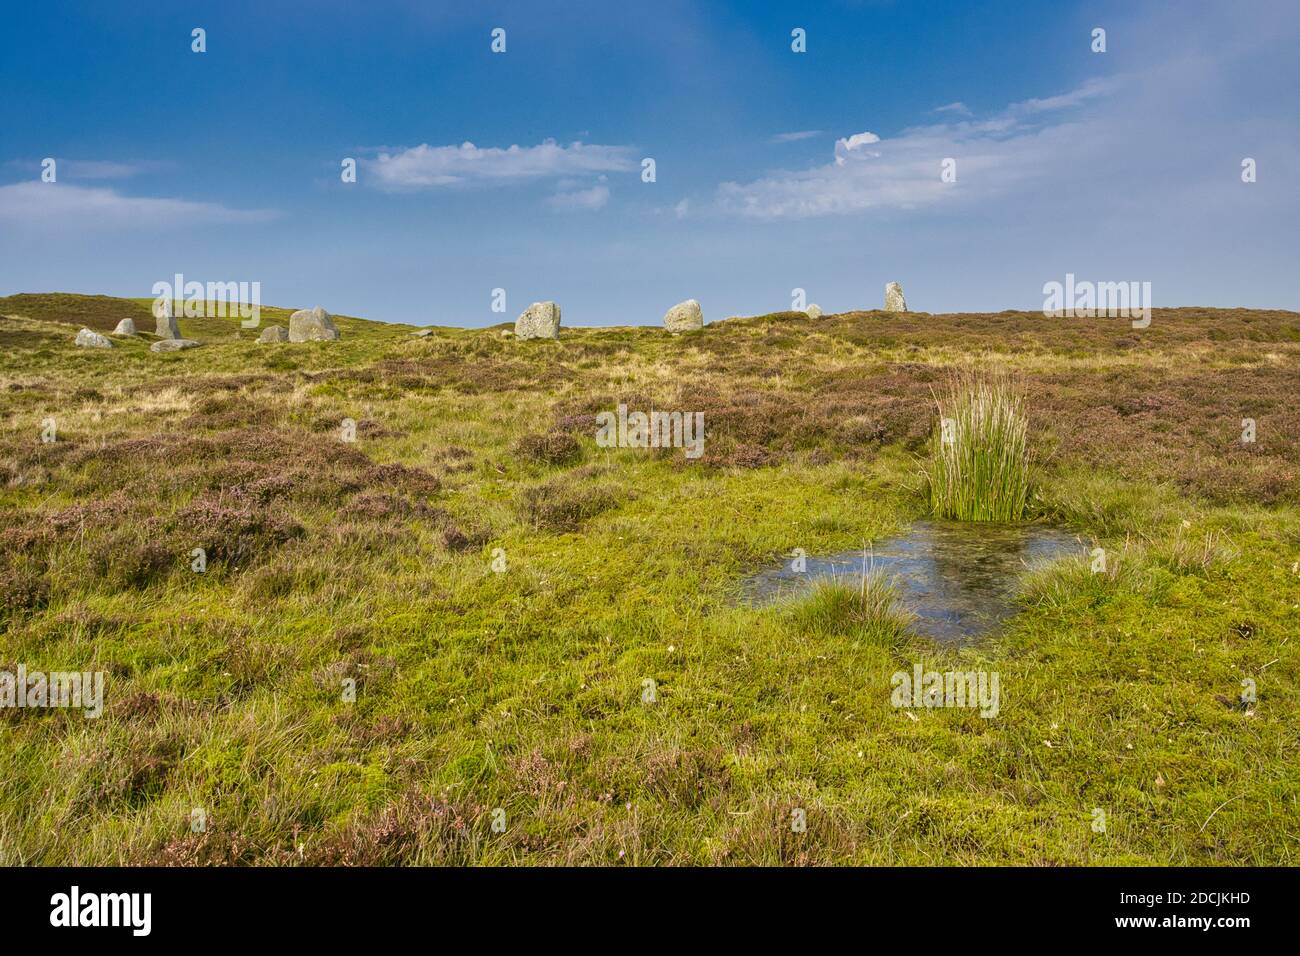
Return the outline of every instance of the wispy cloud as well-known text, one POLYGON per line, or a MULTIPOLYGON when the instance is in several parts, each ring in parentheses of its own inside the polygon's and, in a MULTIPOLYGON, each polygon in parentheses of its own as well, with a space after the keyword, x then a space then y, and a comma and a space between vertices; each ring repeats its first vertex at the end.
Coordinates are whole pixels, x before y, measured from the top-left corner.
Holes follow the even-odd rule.
POLYGON ((29 181, 0 186, 0 221, 36 229, 71 227, 85 228, 108 227, 119 229, 155 229, 182 226, 262 222, 278 217, 277 211, 233 209, 219 204, 176 199, 126 196, 111 188, 78 186, 65 183, 47 183, 29 181))
POLYGON ((425 144, 392 152, 383 151, 375 158, 362 161, 373 182, 381 188, 394 191, 427 189, 489 183, 506 184, 585 174, 626 171, 636 167, 631 147, 575 143, 565 146, 548 139, 538 145, 480 148, 469 142, 456 146, 432 146, 425 144))
POLYGON ((833 162, 803 170, 780 170, 748 183, 725 182, 718 187, 713 207, 716 212, 755 218, 801 218, 851 213, 874 208, 915 208, 936 202, 993 196, 1059 169, 1060 157, 1079 152, 1081 142, 1096 147, 1080 136, 1078 120, 1055 114, 1106 96, 1122 86, 1122 79, 1093 80, 1065 94, 1015 103, 988 120, 952 120, 907 129, 887 140, 867 130, 836 140, 833 162), (956 158, 961 190, 940 179, 941 161, 956 158))
MULTIPOLYGON (((144 173, 166 168, 167 163, 155 160, 137 161, 94 160, 53 157, 56 161, 56 172, 59 179, 100 180, 124 179, 144 173)), ((29 173, 32 179, 39 179, 43 171, 42 165, 43 159, 13 159, 4 164, 8 168, 29 173)))
POLYGON ((779 144, 805 140, 821 135, 823 131, 817 130, 805 130, 779 133, 771 137, 769 142, 775 144, 779 144))
POLYGON ((935 108, 930 112, 935 113, 953 113, 958 115, 967 116, 973 115, 971 111, 964 102, 956 101, 935 108))
POLYGON ((610 191, 607 185, 602 183, 585 190, 572 190, 558 193, 548 198, 548 204, 559 210, 585 210, 592 211, 601 209, 607 204, 610 197, 610 191))
POLYGON ((1031 99, 1014 104, 1009 108, 1010 112, 1032 114, 1064 109, 1076 106, 1098 98, 1108 96, 1123 86, 1126 81, 1124 77, 1093 78, 1075 89, 1059 95, 1040 99, 1031 99))

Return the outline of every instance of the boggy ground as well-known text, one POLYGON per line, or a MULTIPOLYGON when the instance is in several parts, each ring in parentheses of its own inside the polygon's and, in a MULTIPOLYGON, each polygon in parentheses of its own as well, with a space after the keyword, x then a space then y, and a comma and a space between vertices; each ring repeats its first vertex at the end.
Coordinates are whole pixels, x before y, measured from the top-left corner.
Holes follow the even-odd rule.
POLYGON ((0 709, 0 863, 597 863, 1229 863, 1300 863, 1300 401, 1300 314, 1249 310, 1159 309, 1145 331, 1117 319, 1048 319, 1039 314, 768 316, 717 323, 678 339, 652 328, 566 329, 560 342, 512 342, 493 330, 411 330, 343 318, 341 342, 259 347, 234 319, 179 320, 205 348, 157 356, 144 337, 104 352, 71 345, 80 324, 108 331, 126 314, 152 330, 145 301, 18 295, 0 304, 0 669, 105 671, 105 713, 0 709), (1105 573, 1073 560, 1033 576, 1004 635, 968 649, 944 648, 825 605, 752 609, 736 599, 743 573, 794 551, 831 554, 898 531, 925 510, 918 460, 934 423, 932 392, 960 365, 1010 369, 1026 391, 1035 461, 1034 511, 1107 550, 1105 573), (596 447, 595 414, 618 405, 705 413, 705 454, 596 447), (1000 712, 892 707, 891 674, 925 668, 999 673, 1000 712), (356 443, 340 441, 342 419, 357 421, 356 443), (1256 420, 1256 443, 1242 444, 1242 418, 1256 420), (191 571, 193 548, 207 550, 207 572, 191 571), (193 809, 205 811, 206 830, 191 832, 193 809), (53 417, 58 441, 40 441, 53 417))

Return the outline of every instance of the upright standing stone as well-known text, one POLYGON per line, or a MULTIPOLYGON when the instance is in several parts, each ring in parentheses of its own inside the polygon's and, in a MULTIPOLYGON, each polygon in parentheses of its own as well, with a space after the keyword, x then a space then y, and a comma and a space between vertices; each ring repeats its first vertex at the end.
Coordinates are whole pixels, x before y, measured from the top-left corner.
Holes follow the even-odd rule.
POLYGON ((114 329, 112 335, 134 336, 136 333, 136 328, 132 319, 128 317, 121 320, 114 329))
POLYGON ((697 300, 690 299, 673 306, 665 315, 663 320, 666 329, 673 333, 678 333, 703 329, 704 322, 701 308, 697 300))
POLYGON ((884 311, 889 312, 906 312, 908 311, 901 285, 897 282, 888 282, 885 288, 885 294, 884 311))
POLYGON ((173 314, 173 308, 171 299, 156 301, 153 307, 153 312, 156 322, 155 334, 162 339, 177 339, 181 337, 177 321, 173 314))
POLYGON ((819 305, 815 304, 809 304, 805 310, 805 312, 809 317, 814 319, 819 318, 823 315, 823 313, 819 305))
POLYGON ((103 335, 88 328, 83 328, 77 333, 75 344, 80 347, 99 348, 113 348, 111 341, 103 335))
POLYGON ((311 341, 331 341, 339 339, 339 333, 330 316, 322 307, 317 306, 310 310, 300 310, 293 313, 290 317, 289 323, 288 340, 293 343, 299 343, 311 341))
POLYGON ((534 303, 517 318, 515 329, 516 337, 521 340, 536 338, 558 338, 561 321, 561 310, 557 303, 550 301, 534 303))

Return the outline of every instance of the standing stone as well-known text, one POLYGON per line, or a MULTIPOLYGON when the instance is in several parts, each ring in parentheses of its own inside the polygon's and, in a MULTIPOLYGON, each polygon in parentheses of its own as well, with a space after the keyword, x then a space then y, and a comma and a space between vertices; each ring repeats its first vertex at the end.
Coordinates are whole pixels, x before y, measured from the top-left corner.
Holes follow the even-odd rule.
POLYGON ((557 339, 561 322, 561 309, 554 301, 535 302, 517 318, 515 329, 516 337, 521 340, 536 338, 546 338, 557 339))
POLYGON ((199 347, 202 343, 195 340, 176 338, 178 339, 162 339, 151 344, 150 349, 154 353, 170 352, 199 347))
POLYGON ((80 347, 97 348, 109 349, 113 347, 112 342, 105 336, 88 328, 83 328, 77 333, 75 344, 80 347))
POLYGON ((289 317, 288 341, 295 343, 314 341, 333 341, 339 339, 339 333, 330 315, 319 305, 310 310, 298 310, 289 317))
POLYGON ((257 341, 260 344, 267 344, 289 342, 289 333, 284 327, 278 326, 268 326, 262 330, 257 341))
POLYGON ((172 300, 166 299, 154 303, 153 312, 156 323, 155 334, 162 339, 177 339, 181 338, 177 321, 173 314, 172 300))
POLYGON ((823 313, 820 307, 816 304, 809 304, 805 310, 805 313, 811 318, 815 319, 821 317, 823 313))
POLYGON ((908 312, 907 307, 901 285, 897 282, 888 282, 885 288, 885 294, 884 311, 889 312, 908 312))
POLYGON ((136 328, 132 318, 123 318, 114 329, 112 334, 116 335, 131 336, 136 335, 136 328))
POLYGON ((703 329, 704 324, 702 310, 697 300, 690 299, 673 306, 664 316, 664 324, 666 329, 673 333, 678 333, 703 329))

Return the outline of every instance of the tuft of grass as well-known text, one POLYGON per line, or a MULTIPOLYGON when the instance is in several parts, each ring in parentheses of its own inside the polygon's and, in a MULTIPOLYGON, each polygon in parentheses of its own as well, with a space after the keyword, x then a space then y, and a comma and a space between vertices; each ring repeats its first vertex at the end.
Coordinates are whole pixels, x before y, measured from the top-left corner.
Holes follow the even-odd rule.
POLYGON ((1125 541, 1121 546, 1107 550, 1104 568, 1094 565, 1091 555, 1056 561, 1027 573, 1021 582, 1018 598, 1023 605, 1055 612, 1098 608, 1122 593, 1151 596, 1154 588, 1147 552, 1140 543, 1125 541))
POLYGON ((572 473, 523 489, 518 500, 518 512, 535 529, 558 533, 578 531, 587 520, 617 506, 623 496, 609 483, 592 483, 581 480, 588 474, 572 473))
POLYGON ((514 453, 525 460, 548 465, 560 465, 571 464, 582 458, 581 445, 574 436, 566 432, 557 430, 544 434, 526 434, 514 446, 514 453))
POLYGON ((802 627, 825 634, 841 634, 874 639, 881 643, 892 644, 903 640, 915 616, 900 601, 894 584, 877 573, 864 570, 856 584, 847 579, 818 582, 809 593, 792 607, 792 617, 802 627))
POLYGON ((972 373, 955 378, 946 395, 936 397, 939 419, 931 436, 930 456, 925 470, 929 485, 929 503, 935 516, 954 520, 1004 522, 1020 520, 1024 515, 1029 492, 1029 465, 1027 443, 1027 423, 1021 394, 1006 377, 990 377, 972 373))
POLYGON ((1176 530, 1174 538, 1167 548, 1156 552, 1156 561, 1175 573, 1205 575, 1215 566, 1230 564, 1237 558, 1239 553, 1229 540, 1218 530, 1207 530, 1202 537, 1185 536, 1183 531, 1191 525, 1185 521, 1176 530))

